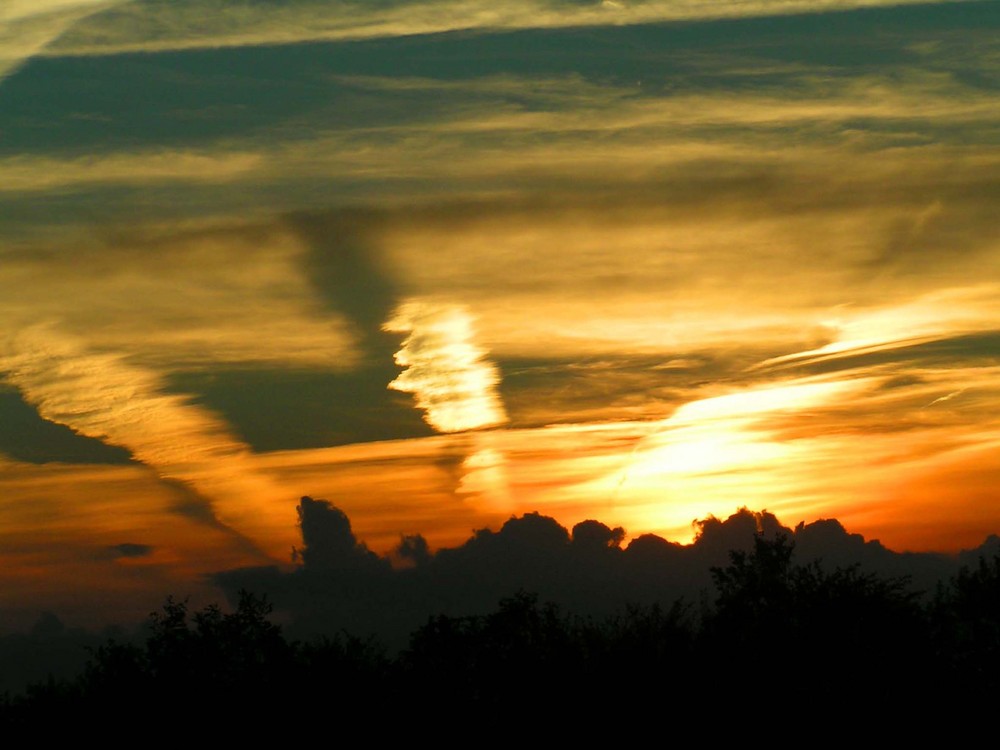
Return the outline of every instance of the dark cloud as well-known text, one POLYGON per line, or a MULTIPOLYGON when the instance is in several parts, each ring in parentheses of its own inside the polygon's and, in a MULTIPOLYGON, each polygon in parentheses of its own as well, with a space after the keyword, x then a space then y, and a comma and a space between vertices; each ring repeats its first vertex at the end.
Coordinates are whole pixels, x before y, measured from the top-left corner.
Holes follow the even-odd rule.
MULTIPOLYGON (((381 330, 401 298, 401 289, 379 254, 377 234, 387 220, 386 212, 359 210, 338 211, 290 213, 276 220, 281 229, 290 229, 305 245, 304 274, 328 310, 349 320, 361 351, 359 365, 336 372, 308 369, 234 367, 174 373, 169 378, 170 391, 180 394, 197 394, 191 402, 207 406, 225 417, 237 434, 257 451, 289 450, 433 435, 408 396, 386 388, 400 371, 393 358, 401 343, 401 337, 381 330)), ((254 226, 232 230, 240 233, 255 231, 254 226)), ((266 233, 270 225, 255 230, 266 233)))
POLYGON ((827 570, 859 564, 864 571, 889 576, 909 576, 913 590, 928 593, 957 571, 958 559, 936 554, 897 553, 848 531, 836 520, 822 520, 792 528, 784 527, 772 513, 742 510, 725 519, 711 517, 700 522, 696 542, 683 546, 647 533, 621 546, 626 531, 591 519, 577 524, 571 533, 551 518, 534 512, 511 518, 497 530, 479 529, 461 546, 430 552, 422 536, 405 536, 393 554, 380 558, 356 540, 346 515, 326 501, 303 498, 300 510, 304 547, 298 554, 301 565, 289 574, 274 568, 246 568, 219 573, 213 578, 234 601, 239 588, 267 594, 290 620, 290 632, 304 636, 345 629, 358 635, 376 634, 392 647, 402 647, 410 633, 434 614, 464 615, 490 612, 499 600, 519 590, 530 591, 570 612, 598 617, 620 614, 628 605, 672 604, 680 599, 694 604, 709 595, 712 585, 711 569, 729 565, 731 551, 750 551, 757 532, 769 539, 785 533, 794 543, 796 563, 818 562, 827 570), (389 559, 406 561, 393 569, 389 559))
POLYGON ((303 497, 298 508, 300 528, 304 547, 296 553, 307 569, 315 571, 339 571, 370 567, 376 569, 385 567, 385 563, 354 536, 349 519, 341 510, 324 501, 318 501, 308 497, 303 497))
POLYGON ((372 212, 341 212, 292 214, 281 219, 281 225, 292 229, 305 243, 308 250, 304 264, 307 277, 328 309, 350 321, 362 352, 358 366, 339 372, 303 370, 247 368, 179 373, 170 378, 171 389, 178 393, 197 394, 195 401, 221 413, 243 440, 259 451, 301 449, 391 439, 433 435, 408 396, 386 388, 400 371, 393 358, 402 337, 381 331, 401 297, 395 281, 382 262, 374 239, 379 221, 372 212))
POLYGON ((400 292, 393 275, 379 254, 377 231, 381 222, 382 212, 356 210, 321 213, 298 213, 287 216, 286 221, 308 245, 309 253, 306 263, 310 279, 329 306, 356 322, 369 344, 376 344, 370 339, 377 334, 400 300, 400 292))
POLYGON ((20 461, 41 464, 51 462, 86 464, 128 464, 134 462, 129 451, 119 447, 108 445, 99 440, 78 434, 68 427, 43 419, 34 407, 27 404, 18 392, 0 388, 0 452, 20 461))
POLYGON ((990 534, 981 546, 973 549, 960 551, 958 558, 961 565, 966 566, 974 566, 978 564, 978 560, 983 557, 990 558, 1000 555, 1000 535, 994 534, 990 534))
POLYGON ((205 406, 225 417, 235 433, 258 452, 315 448, 391 439, 427 436, 434 433, 421 418, 408 397, 387 389, 387 385, 399 372, 386 345, 381 352, 386 361, 367 363, 349 372, 229 368, 220 370, 177 373, 168 377, 171 392, 195 396, 190 402, 205 406))
POLYGON ((890 391, 897 389, 903 389, 915 386, 925 385, 927 381, 922 377, 915 375, 902 375, 888 379, 879 386, 879 390, 890 391))
POLYGON ((623 527, 617 527, 613 529, 598 521, 588 520, 576 524, 572 530, 572 545, 582 551, 598 553, 603 550, 619 548, 625 536, 625 531, 623 527))
POLYGON ((123 543, 111 546, 107 549, 116 557, 135 558, 150 556, 154 548, 150 545, 134 543, 123 543))
POLYGON ((418 534, 416 535, 403 535, 397 549, 395 550, 397 558, 403 561, 405 565, 423 565, 429 562, 432 556, 429 546, 425 538, 418 534))
MULTIPOLYGON (((64 149, 95 153, 107 147, 197 143, 256 132, 293 138, 301 134, 303 122, 321 122, 332 128, 354 128, 433 119, 456 105, 455 99, 441 92, 434 96, 402 87, 373 91, 351 81, 351 77, 416 77, 457 81, 503 75, 554 77, 573 75, 592 80, 636 84, 656 94, 692 91, 813 88, 817 72, 825 79, 925 64, 919 42, 942 42, 951 52, 943 66, 948 73, 971 64, 968 47, 952 43, 955 32, 988 40, 1000 23, 1000 17, 992 3, 962 2, 776 17, 557 29, 503 30, 442 34, 418 34, 387 39, 220 48, 155 54, 131 53, 103 56, 34 58, 0 87, 0 127, 5 135, 0 152, 17 154, 64 149)), ((530 92, 510 91, 498 105, 508 108, 538 106, 530 92)), ((986 87, 991 82, 966 75, 968 83, 986 87)), ((463 91, 462 102, 477 99, 477 92, 463 91)))

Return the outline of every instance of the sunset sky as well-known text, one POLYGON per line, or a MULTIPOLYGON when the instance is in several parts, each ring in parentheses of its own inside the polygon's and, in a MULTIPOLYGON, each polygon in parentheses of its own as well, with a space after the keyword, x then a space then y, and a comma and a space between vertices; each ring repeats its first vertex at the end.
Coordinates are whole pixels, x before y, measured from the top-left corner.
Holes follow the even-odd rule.
POLYGON ((3 0, 0 17, 0 629, 25 626, 46 608, 88 625, 146 612, 170 592, 212 598, 208 573, 271 562, 291 566, 299 497, 325 498, 348 514, 359 539, 381 555, 417 532, 436 550, 534 510, 570 526, 587 518, 687 544, 697 519, 765 508, 787 525, 830 518, 895 550, 957 552, 1000 530, 1000 1, 899 3, 857 0, 3 0))

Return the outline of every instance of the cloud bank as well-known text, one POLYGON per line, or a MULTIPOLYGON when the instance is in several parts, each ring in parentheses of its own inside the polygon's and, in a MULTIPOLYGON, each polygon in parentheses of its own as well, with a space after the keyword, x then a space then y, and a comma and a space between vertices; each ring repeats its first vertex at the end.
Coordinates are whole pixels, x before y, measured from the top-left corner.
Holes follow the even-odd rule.
POLYGON ((711 587, 710 568, 727 566, 730 550, 751 550, 755 532, 770 538, 783 532, 795 543, 795 562, 820 561, 828 570, 858 564, 863 570, 887 576, 911 576, 911 587, 931 594, 936 583, 952 575, 960 564, 1000 551, 1000 537, 989 537, 980 549, 968 551, 959 558, 930 554, 900 554, 845 530, 837 520, 823 520, 787 529, 773 514, 742 510, 723 520, 710 517, 698 523, 698 536, 691 545, 680 545, 651 534, 640 535, 623 548, 624 529, 588 519, 568 530, 549 517, 534 512, 511 518, 498 530, 480 529, 462 545, 431 552, 421 536, 403 536, 393 554, 381 558, 356 539, 346 514, 325 501, 303 498, 298 510, 304 547, 299 552, 300 568, 287 574, 268 567, 221 572, 214 577, 234 602, 239 588, 267 594, 290 621, 290 633, 312 635, 345 629, 357 635, 377 634, 395 647, 401 646, 409 634, 434 614, 464 615, 491 612, 501 598, 524 589, 577 614, 601 617, 622 612, 628 604, 671 604, 680 598, 695 606, 711 587))

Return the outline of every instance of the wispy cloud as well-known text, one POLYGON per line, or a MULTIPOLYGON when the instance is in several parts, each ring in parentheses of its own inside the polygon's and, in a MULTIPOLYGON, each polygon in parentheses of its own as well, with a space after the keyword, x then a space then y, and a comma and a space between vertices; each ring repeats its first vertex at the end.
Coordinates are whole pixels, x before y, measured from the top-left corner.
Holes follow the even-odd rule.
MULTIPOLYGON (((218 519, 238 532, 257 540, 266 540, 263 530, 293 520, 290 503, 295 498, 268 477, 251 469, 249 448, 235 437, 222 419, 183 396, 166 393, 162 379, 154 371, 129 363, 124 355, 88 349, 83 343, 50 326, 37 326, 20 330, 5 343, 0 368, 8 382, 17 387, 44 419, 69 426, 81 434, 124 447, 163 479, 183 482, 211 500, 212 510, 218 519)), ((280 545, 282 554, 288 546, 280 545)))
POLYGON ((679 20, 726 18, 840 10, 897 4, 896 0, 632 0, 617 2, 561 2, 557 0, 511 0, 500 5, 486 0, 398 0, 376 3, 363 1, 328 3, 317 0, 294 0, 276 5, 231 4, 215 0, 175 0, 166 6, 139 0, 94 18, 61 41, 49 54, 93 54, 137 50, 161 50, 269 44, 286 44, 306 41, 360 39, 483 29, 515 29, 632 24, 679 20))
POLYGON ((743 385, 716 383, 689 390, 685 405, 661 419, 578 423, 526 429, 502 429, 472 434, 484 439, 463 447, 457 464, 446 436, 262 456, 258 460, 271 472, 322 494, 342 498, 360 533, 378 551, 388 551, 402 535, 420 530, 434 546, 453 544, 470 525, 499 524, 512 513, 540 511, 571 525, 595 517, 624 526, 631 536, 652 532, 683 543, 695 535, 694 520, 748 506, 771 509, 792 523, 834 516, 848 518, 857 530, 897 548, 952 551, 981 542, 984 531, 1000 521, 990 482, 1000 477, 996 456, 1000 440, 1000 424, 994 417, 975 417, 997 397, 996 368, 924 370, 927 381, 890 387, 894 371, 867 369, 743 385), (975 383, 965 395, 979 394, 976 400, 962 406, 958 397, 926 409, 929 394, 947 395, 956 383, 975 383), (955 510, 941 518, 934 497, 955 510), (921 522, 922 512, 935 519, 931 525, 921 522))
POLYGON ((229 183, 254 175, 261 161, 261 155, 251 153, 200 153, 188 151, 154 151, 147 153, 115 153, 107 155, 60 158, 48 156, 34 157, 18 156, 0 160, 0 192, 27 193, 38 191, 83 189, 109 185, 151 185, 174 182, 193 183, 229 183))
POLYGON ((135 226, 121 233, 96 233, 91 229, 60 238, 77 246, 71 254, 59 250, 59 245, 33 244, 24 250, 6 252, 0 274, 0 307, 6 320, 27 326, 40 320, 56 321, 62 331, 82 337, 103 350, 125 352, 148 366, 173 371, 217 366, 227 363, 294 366, 339 371, 351 368, 357 361, 357 337, 349 321, 325 309, 303 267, 307 246, 293 232, 274 223, 218 222, 208 224, 135 226))
POLYGON ((0 11, 0 80, 14 72, 19 65, 32 56, 41 52, 75 24, 96 13, 123 3, 130 0, 6 0, 0 11))
POLYGON ((497 390, 500 377, 496 367, 486 359, 486 353, 475 343, 471 315, 464 309, 457 305, 421 301, 403 303, 384 327, 388 331, 408 334, 394 360, 405 370, 388 385, 393 389, 414 394, 417 407, 424 409, 427 422, 439 432, 458 432, 495 426, 506 422, 507 418, 497 390))
POLYGON ((962 287, 938 289, 899 304, 876 306, 866 309, 834 309, 824 325, 834 338, 831 342, 816 349, 784 355, 759 363, 762 368, 785 365, 800 365, 834 360, 838 358, 852 358, 903 349, 924 343, 982 332, 994 331, 1000 310, 1000 286, 989 282, 962 287))

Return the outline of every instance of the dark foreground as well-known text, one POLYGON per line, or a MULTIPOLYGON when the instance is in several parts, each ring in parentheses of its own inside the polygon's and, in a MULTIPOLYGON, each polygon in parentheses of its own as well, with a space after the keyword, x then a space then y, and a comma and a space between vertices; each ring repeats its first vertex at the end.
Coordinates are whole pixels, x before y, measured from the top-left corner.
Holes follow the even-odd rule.
POLYGON ((74 679, 42 683, 0 700, 0 716, 6 726, 100 728, 140 722, 148 728, 207 721, 249 734, 282 725, 292 730, 304 721, 363 723, 370 736, 390 737, 471 725, 510 735, 543 727, 598 737, 657 721, 665 733, 698 722, 772 723, 778 717, 807 716, 838 726, 942 724, 992 714, 1000 696, 1000 556, 963 570, 931 597, 910 592, 906 579, 878 577, 850 568, 826 571, 817 564, 794 566, 789 540, 757 538, 751 553, 733 552, 728 567, 713 570, 714 601, 634 607, 600 620, 562 611, 529 593, 515 592, 488 615, 433 618, 412 634, 406 649, 391 655, 376 640, 342 632, 310 643, 289 640, 269 618, 269 603, 246 591, 230 614, 213 607, 194 613, 172 599, 151 618, 144 643, 108 642, 94 651, 85 671, 74 679))

